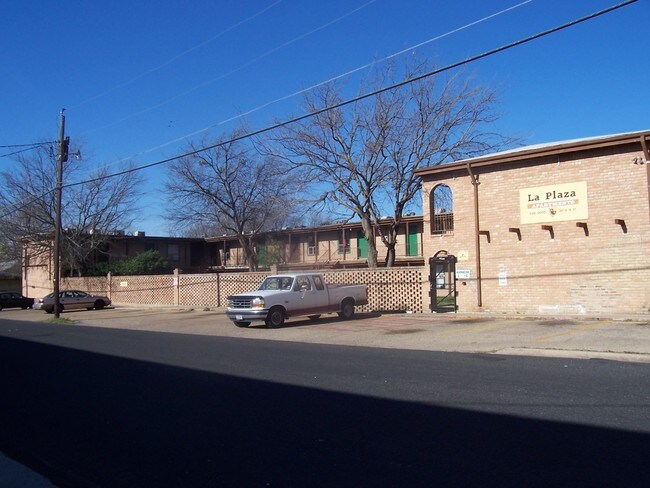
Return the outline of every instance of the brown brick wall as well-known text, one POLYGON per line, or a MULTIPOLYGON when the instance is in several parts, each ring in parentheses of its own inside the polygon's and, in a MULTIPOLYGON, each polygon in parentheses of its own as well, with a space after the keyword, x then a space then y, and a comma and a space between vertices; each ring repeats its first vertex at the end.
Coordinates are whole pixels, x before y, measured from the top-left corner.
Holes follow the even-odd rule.
POLYGON ((458 282, 460 311, 486 311, 529 314, 551 314, 648 313, 650 309, 650 231, 646 167, 631 163, 637 151, 617 151, 609 149, 573 154, 569 160, 563 155, 524 164, 475 169, 479 177, 479 214, 480 230, 489 232, 490 241, 481 234, 482 307, 478 307, 473 188, 467 172, 453 175, 439 174, 423 183, 425 234, 425 257, 429 257, 442 248, 457 256, 467 254, 468 260, 457 262, 457 269, 470 269, 471 279, 458 282), (589 216, 586 221, 589 235, 573 221, 553 222, 554 238, 538 224, 521 224, 519 205, 519 189, 576 182, 587 182, 589 216), (429 196, 433 188, 442 182, 452 188, 454 199, 454 235, 434 236, 429 234, 429 196), (512 232, 508 228, 520 228, 521 240, 512 232), (624 219, 627 233, 614 219, 624 219), (507 278, 507 284, 499 280, 500 273, 507 278))

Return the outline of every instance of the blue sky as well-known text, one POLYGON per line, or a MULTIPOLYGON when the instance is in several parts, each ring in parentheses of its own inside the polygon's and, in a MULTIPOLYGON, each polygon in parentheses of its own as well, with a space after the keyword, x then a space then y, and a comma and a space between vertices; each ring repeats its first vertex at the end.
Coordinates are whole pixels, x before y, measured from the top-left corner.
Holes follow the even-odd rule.
MULTIPOLYGON (((407 51, 444 66, 549 29, 619 3, 615 0, 473 0, 330 0, 326 2, 295 0, 202 0, 183 2, 166 0, 97 2, 36 0, 4 3, 0 24, 1 99, 0 146, 57 139, 59 111, 66 107, 66 134, 84 147, 84 160, 89 168, 108 165, 117 168, 127 158, 143 165, 179 154, 189 141, 208 140, 235 127, 237 115, 251 111, 244 120, 255 130, 302 112, 300 95, 269 104, 301 90, 440 36, 437 40, 407 51), (475 21, 511 9, 471 26, 475 21)), ((650 16, 649 0, 640 0, 609 14, 470 64, 464 69, 478 83, 491 85, 501 92, 500 112, 504 115, 494 128, 505 134, 521 136, 526 144, 531 144, 649 129, 647 118, 650 112, 647 21, 650 16)), ((145 230, 149 236, 174 234, 160 215, 165 167, 158 166, 143 173, 148 183, 141 189, 143 210, 134 230, 145 230)), ((355 93, 366 68, 344 78, 351 93, 355 93)), ((11 158, 0 158, 0 170, 12 166, 11 158)), ((66 175, 67 181, 76 180, 77 175, 66 175)))

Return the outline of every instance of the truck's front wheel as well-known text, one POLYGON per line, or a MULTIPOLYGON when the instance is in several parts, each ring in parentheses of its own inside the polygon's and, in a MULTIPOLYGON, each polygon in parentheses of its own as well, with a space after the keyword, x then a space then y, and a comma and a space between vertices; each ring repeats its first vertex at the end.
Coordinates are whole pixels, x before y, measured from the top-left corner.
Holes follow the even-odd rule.
POLYGON ((265 318, 265 323, 268 328, 279 328, 284 324, 285 316, 284 310, 280 307, 273 307, 269 312, 266 319, 265 318))
POLYGON ((344 320, 349 320, 353 318, 354 314, 354 303, 351 299, 347 299, 341 304, 341 308, 338 313, 339 317, 344 320))

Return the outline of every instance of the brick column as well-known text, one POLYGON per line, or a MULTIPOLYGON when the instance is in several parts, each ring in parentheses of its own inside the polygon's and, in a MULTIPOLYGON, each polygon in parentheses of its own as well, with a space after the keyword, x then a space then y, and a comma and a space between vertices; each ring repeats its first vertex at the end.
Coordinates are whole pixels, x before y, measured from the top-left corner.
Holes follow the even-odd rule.
POLYGON ((111 293, 112 287, 112 275, 110 271, 109 271, 106 278, 107 278, 107 297, 112 301, 111 293))

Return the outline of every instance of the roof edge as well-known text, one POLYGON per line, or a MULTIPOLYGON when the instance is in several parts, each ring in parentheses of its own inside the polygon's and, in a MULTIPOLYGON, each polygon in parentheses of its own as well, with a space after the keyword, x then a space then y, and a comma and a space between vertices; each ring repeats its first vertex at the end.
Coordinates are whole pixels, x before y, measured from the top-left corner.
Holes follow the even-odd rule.
POLYGON ((473 158, 466 159, 440 165, 424 167, 415 171, 419 176, 457 170, 465 167, 469 164, 476 167, 520 161, 554 155, 628 144, 639 143, 642 138, 646 140, 650 139, 650 129, 636 132, 569 140, 543 144, 532 145, 473 158))

